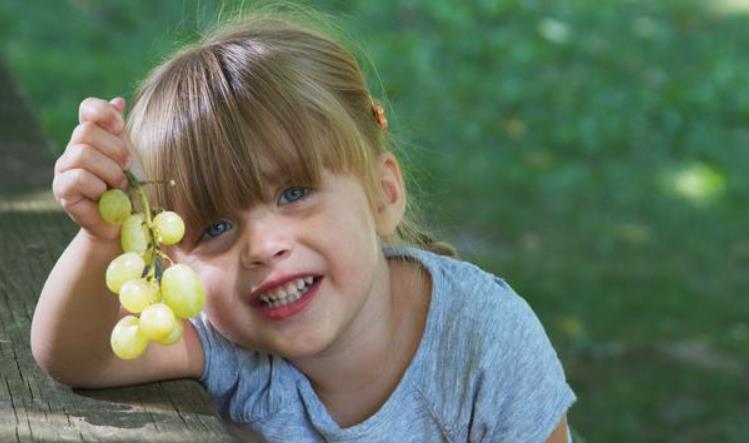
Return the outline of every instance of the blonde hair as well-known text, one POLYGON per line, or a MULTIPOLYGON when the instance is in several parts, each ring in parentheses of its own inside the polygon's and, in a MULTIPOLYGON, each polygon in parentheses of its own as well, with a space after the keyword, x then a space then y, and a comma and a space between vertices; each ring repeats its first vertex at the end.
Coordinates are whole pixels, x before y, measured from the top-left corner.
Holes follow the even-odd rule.
MULTIPOLYGON (((270 203, 267 170, 281 171, 294 184, 315 189, 320 182, 323 167, 334 173, 347 173, 359 178, 371 206, 381 192, 374 166, 379 155, 391 150, 389 137, 372 114, 373 102, 362 71, 352 54, 323 32, 314 27, 308 10, 301 17, 273 11, 240 15, 177 53, 155 68, 138 86, 128 118, 127 129, 148 178, 174 178, 176 186, 153 186, 149 192, 158 207, 174 208, 182 214, 188 227, 205 227, 223 215, 246 208, 257 202, 270 203)), ((382 240, 385 245, 409 244, 444 255, 457 256, 456 249, 447 243, 435 241, 417 222, 416 206, 408 200, 406 214, 393 235, 382 240)))

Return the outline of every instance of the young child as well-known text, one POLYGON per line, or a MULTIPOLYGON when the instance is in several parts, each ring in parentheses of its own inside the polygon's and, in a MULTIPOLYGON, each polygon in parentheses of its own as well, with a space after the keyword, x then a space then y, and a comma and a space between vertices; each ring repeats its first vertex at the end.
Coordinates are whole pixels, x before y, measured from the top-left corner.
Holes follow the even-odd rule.
POLYGON ((184 377, 199 378, 223 416, 272 442, 344 441, 371 442, 568 442, 566 411, 575 400, 556 354, 532 309, 501 279, 457 258, 452 246, 434 241, 410 219, 403 175, 388 142, 386 117, 368 91, 363 73, 351 54, 333 39, 305 22, 279 16, 256 14, 229 24, 162 63, 140 85, 126 123, 123 99, 82 101, 78 124, 65 151, 55 164, 54 196, 81 229, 51 271, 34 314, 31 336, 34 357, 43 369, 62 382, 77 387, 107 387, 184 377), (103 282, 106 265, 119 254, 118 229, 100 220, 95 202, 107 188, 124 186, 123 166, 141 167, 142 178, 176 180, 176 186, 148 186, 152 201, 159 207, 177 210, 187 222, 186 237, 167 252, 176 262, 187 263, 202 277, 208 295, 203 315, 186 323, 182 341, 170 347, 151 344, 141 358, 121 361, 110 351, 109 334, 123 313, 103 282))

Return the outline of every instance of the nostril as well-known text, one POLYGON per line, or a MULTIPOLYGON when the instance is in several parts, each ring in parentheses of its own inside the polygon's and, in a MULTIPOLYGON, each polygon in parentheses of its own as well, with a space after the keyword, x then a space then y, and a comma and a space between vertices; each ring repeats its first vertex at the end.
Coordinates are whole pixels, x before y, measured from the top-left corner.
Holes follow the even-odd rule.
POLYGON ((258 245, 257 243, 253 245, 247 246, 241 254, 241 263, 245 268, 255 267, 268 266, 275 262, 288 258, 291 254, 291 249, 285 247, 279 248, 275 248, 271 245, 258 245))
POLYGON ((284 249, 277 252, 276 251, 275 257, 279 258, 287 256, 290 254, 290 249, 284 249))

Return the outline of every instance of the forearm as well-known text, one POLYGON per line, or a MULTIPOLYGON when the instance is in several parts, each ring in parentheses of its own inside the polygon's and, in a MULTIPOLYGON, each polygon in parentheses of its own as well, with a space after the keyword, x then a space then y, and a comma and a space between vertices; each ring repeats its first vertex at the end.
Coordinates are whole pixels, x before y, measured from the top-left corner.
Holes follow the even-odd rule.
POLYGON ((108 263, 122 252, 117 240, 107 242, 94 240, 81 230, 65 250, 50 273, 37 303, 31 327, 31 345, 33 354, 38 364, 51 375, 67 384, 75 385, 104 366, 112 357, 109 342, 110 333, 118 318, 119 306, 118 298, 109 292, 105 283, 105 274, 108 263))

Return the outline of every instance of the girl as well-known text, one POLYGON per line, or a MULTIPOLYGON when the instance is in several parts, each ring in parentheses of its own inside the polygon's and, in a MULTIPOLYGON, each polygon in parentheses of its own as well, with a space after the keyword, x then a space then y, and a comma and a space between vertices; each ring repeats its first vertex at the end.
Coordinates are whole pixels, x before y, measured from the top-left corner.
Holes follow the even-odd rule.
POLYGON ((34 315, 31 336, 34 357, 44 370, 69 386, 106 387, 182 377, 199 378, 224 416, 270 441, 525 442, 568 441, 565 413, 575 399, 541 324, 526 303, 503 280, 456 258, 453 247, 432 240, 408 217, 406 189, 398 161, 388 147, 387 120, 367 89, 364 76, 351 54, 325 34, 298 20, 259 14, 229 24, 162 63, 140 85, 126 123, 123 117, 124 100, 84 99, 69 145, 56 163, 53 190, 57 200, 81 228, 48 277, 34 315), (146 178, 174 178, 176 187, 150 186, 151 198, 158 207, 173 208, 186 219, 187 235, 168 252, 175 261, 189 264, 203 278, 208 296, 203 315, 187 323, 182 341, 173 346, 151 345, 139 360, 118 360, 110 350, 109 335, 121 312, 116 298, 106 294, 105 266, 119 253, 118 230, 99 219, 95 204, 106 188, 124 186, 123 167, 139 164, 146 178))

